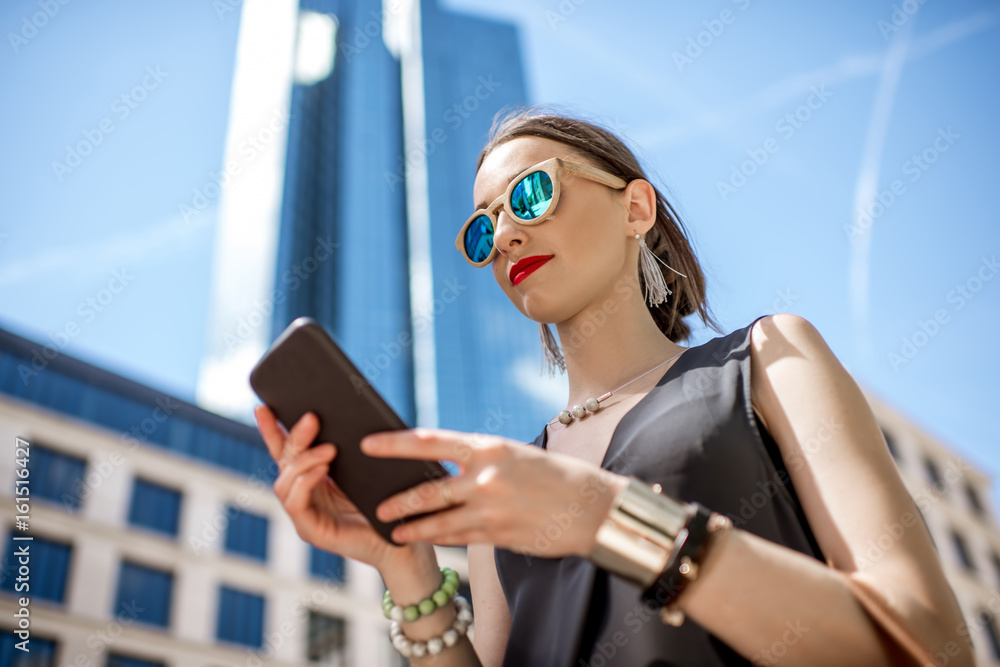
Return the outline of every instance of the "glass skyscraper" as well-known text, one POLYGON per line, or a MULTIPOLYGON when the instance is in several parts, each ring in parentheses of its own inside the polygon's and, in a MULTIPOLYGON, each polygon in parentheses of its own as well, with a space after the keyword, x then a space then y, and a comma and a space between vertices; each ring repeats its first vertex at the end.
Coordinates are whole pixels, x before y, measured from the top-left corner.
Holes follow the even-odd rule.
POLYGON ((336 18, 336 58, 330 75, 320 82, 293 86, 276 280, 295 275, 295 269, 323 239, 336 245, 331 259, 321 263, 309 280, 274 310, 272 340, 294 318, 307 314, 321 322, 407 423, 533 439, 555 409, 530 400, 526 390, 540 370, 541 355, 536 324, 524 318, 507 299, 488 270, 471 268, 454 248, 454 236, 471 211, 475 163, 497 111, 527 102, 519 38, 514 25, 452 12, 430 2, 303 0, 299 10, 330 15, 336 18))

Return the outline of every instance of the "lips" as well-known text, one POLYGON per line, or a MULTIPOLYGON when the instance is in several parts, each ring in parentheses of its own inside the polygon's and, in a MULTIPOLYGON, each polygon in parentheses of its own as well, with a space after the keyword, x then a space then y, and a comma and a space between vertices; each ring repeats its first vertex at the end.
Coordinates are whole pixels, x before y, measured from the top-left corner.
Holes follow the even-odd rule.
POLYGON ((531 256, 523 258, 513 265, 510 271, 510 279, 515 286, 553 257, 553 255, 546 255, 544 256, 531 256))

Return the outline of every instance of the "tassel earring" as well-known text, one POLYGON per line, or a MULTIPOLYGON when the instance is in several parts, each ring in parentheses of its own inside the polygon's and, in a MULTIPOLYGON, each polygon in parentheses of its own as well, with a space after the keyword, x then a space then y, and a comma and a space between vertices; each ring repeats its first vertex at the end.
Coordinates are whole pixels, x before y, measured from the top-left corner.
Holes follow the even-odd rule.
POLYGON ((639 234, 635 234, 635 238, 640 242, 640 267, 645 284, 647 288, 646 295, 649 305, 656 306, 666 301, 667 296, 673 292, 668 288, 661 271, 654 261, 659 262, 682 277, 687 277, 671 267, 653 253, 639 234))
POLYGON ((548 367, 549 377, 555 377, 555 368, 558 367, 563 374, 566 369, 565 360, 562 355, 556 342, 553 334, 548 324, 539 323, 539 334, 541 339, 544 356, 544 361, 548 367))

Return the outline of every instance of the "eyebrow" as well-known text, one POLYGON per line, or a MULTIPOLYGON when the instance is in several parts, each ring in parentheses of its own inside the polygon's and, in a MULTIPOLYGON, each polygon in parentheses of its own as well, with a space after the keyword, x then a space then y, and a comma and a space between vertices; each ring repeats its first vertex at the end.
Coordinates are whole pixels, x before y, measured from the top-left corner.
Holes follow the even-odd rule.
MULTIPOLYGON (((504 178, 503 181, 509 184, 512 180, 526 169, 529 167, 524 167, 526 168, 514 172, 504 178)), ((474 210, 478 210, 483 209, 491 202, 481 201, 475 205, 474 210)), ((504 195, 502 192, 500 196, 504 195)), ((506 186, 504 190, 506 192, 506 186)))

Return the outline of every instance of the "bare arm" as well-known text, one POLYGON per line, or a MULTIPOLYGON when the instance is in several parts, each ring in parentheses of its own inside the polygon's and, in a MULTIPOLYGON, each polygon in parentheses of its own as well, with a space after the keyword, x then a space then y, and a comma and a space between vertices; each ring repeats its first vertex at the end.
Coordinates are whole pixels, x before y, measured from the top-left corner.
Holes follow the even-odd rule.
MULTIPOLYGON (((440 569, 432 546, 426 543, 414 544, 417 556, 406 561, 384 567, 380 570, 383 580, 395 603, 404 606, 416 604, 438 588, 441 583, 440 569)), ((461 636, 454 646, 445 648, 439 655, 427 655, 423 658, 409 657, 410 664, 416 667, 482 667, 467 634, 461 636)), ((456 616, 455 604, 451 602, 428 615, 411 622, 401 623, 404 634, 413 641, 422 641, 439 636, 450 627, 456 616)))
POLYGON ((469 574, 475 612, 475 649, 481 662, 484 667, 498 667, 502 664, 510 631, 511 621, 509 610, 496 570, 494 555, 494 545, 487 543, 475 543, 468 545, 469 574))
MULTIPOLYGON (((928 652, 941 652, 953 645, 960 653, 949 652, 951 667, 974 665, 972 648, 960 639, 962 616, 927 531, 885 445, 878 424, 861 391, 810 323, 798 316, 782 314, 760 320, 752 336, 752 394, 778 444, 813 531, 831 566, 875 587, 928 652), (894 531, 894 544, 875 562, 865 562, 865 548, 896 524, 906 528, 894 531)), ((771 665, 780 657, 781 665, 899 665, 895 646, 869 618, 838 572, 811 557, 738 529, 721 540, 704 562, 704 573, 678 600, 689 616, 745 656, 771 665)))

